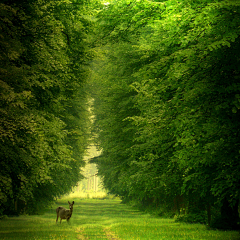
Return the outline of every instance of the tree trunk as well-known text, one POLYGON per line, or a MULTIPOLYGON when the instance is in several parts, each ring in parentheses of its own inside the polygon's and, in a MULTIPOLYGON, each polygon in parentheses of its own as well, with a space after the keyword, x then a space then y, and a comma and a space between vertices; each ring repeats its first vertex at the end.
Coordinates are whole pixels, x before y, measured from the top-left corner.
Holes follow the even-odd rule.
POLYGON ((18 211, 18 199, 15 199, 14 202, 14 209, 17 214, 18 211))
POLYGON ((238 208, 239 200, 236 200, 235 204, 232 206, 229 202, 225 196, 221 209, 221 218, 223 227, 221 228, 226 229, 237 229, 239 228, 238 224, 239 218, 238 208))
POLYGON ((210 226, 211 222, 211 206, 208 202, 207 207, 207 212, 208 222, 208 226, 210 226))

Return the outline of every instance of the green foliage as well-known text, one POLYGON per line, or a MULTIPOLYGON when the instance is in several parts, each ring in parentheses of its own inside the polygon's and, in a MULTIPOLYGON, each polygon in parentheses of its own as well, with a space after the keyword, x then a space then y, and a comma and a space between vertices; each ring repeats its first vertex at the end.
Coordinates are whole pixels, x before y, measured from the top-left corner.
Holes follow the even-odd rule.
POLYGON ((200 212, 198 213, 192 213, 188 214, 178 215, 175 220, 177 222, 194 223, 206 224, 206 214, 203 213, 205 212, 200 212))
POLYGON ((76 4, 67 1, 26 1, 15 3, 0 3, 1 38, 0 42, 2 51, 0 61, 1 83, 0 81, 1 101, 0 109, 1 113, 0 141, 1 151, 0 156, 1 160, 0 167, 0 204, 6 214, 17 214, 23 211, 34 213, 48 204, 56 197, 70 191, 73 186, 83 177, 80 172, 80 167, 84 166, 83 156, 88 143, 89 129, 88 97, 84 87, 88 73, 86 65, 91 58, 86 37, 92 26, 92 22, 84 17, 88 10, 84 2, 76 4))
POLYGON ((189 209, 193 206, 203 213, 209 205, 221 204, 225 198, 233 206, 239 196, 239 110, 239 59, 238 55, 240 39, 240 7, 238 1, 180 1, 171 0, 159 2, 149 1, 113 1, 99 12, 99 33, 97 37, 100 48, 99 53, 100 57, 94 65, 93 81, 97 84, 94 93, 96 114, 95 125, 97 129, 96 137, 103 155, 93 161, 98 164, 99 172, 103 177, 105 186, 113 193, 119 195, 126 200, 136 200, 144 205, 165 206, 165 210, 178 209, 176 201, 179 195, 184 197, 179 204, 189 209))

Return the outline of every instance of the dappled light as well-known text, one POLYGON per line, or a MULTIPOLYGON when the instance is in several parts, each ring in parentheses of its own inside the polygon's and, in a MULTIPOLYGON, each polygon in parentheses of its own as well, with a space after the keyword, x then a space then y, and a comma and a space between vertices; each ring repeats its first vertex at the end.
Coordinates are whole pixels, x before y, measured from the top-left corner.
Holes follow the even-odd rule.
POLYGON ((240 227, 239 207, 240 197, 240 59, 240 1, 236 0, 108 0, 39 0, 7 1, 0 2, 0 103, 0 229, 3 239, 59 239, 113 239, 117 240, 132 239, 235 239, 240 227))
POLYGON ((70 202, 74 201, 74 210, 71 218, 69 222, 63 221, 61 225, 55 223, 56 213, 55 209, 60 205, 67 208, 68 206, 67 202, 60 200, 50 208, 46 210, 46 214, 39 216, 24 216, 9 218, 1 221, 0 230, 1 239, 11 240, 16 239, 53 239, 58 240, 62 239, 71 240, 75 239, 90 240, 98 239, 113 240, 152 239, 150 240, 171 239, 185 240, 189 239, 222 240, 235 240, 239 239, 239 233, 233 231, 226 232, 222 231, 206 230, 205 226, 201 224, 194 224, 176 223, 173 219, 161 218, 153 216, 121 203, 119 199, 102 200, 92 199, 78 199, 69 199, 70 202))

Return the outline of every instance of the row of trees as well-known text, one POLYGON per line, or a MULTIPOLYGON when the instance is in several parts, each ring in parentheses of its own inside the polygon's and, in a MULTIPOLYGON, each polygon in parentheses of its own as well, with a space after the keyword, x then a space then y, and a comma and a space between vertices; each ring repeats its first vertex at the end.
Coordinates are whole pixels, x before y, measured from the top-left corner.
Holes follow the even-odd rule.
POLYGON ((82 173, 84 175, 84 179, 79 182, 78 185, 75 190, 76 191, 80 193, 89 193, 94 192, 103 191, 101 184, 101 180, 100 179, 97 175, 98 170, 97 169, 96 164, 93 164, 89 163, 89 160, 99 155, 101 153, 99 153, 94 145, 89 145, 86 153, 85 156, 86 165, 85 166, 82 173))
POLYGON ((89 134, 88 97, 84 88, 88 74, 87 64, 92 59, 92 54, 88 44, 89 40, 88 33, 92 27, 92 21, 89 16, 87 1, 36 0, 13 1, 0 1, 0 22, 1 26, 0 41, 1 50, 0 65, 1 78, 0 83, 1 101, 0 110, 1 114, 0 123, 0 145, 1 149, 0 156, 0 214, 15 214, 24 210, 30 213, 36 212, 55 198, 71 190, 82 177, 80 167, 84 166, 83 156, 88 142, 89 134))
POLYGON ((179 1, 175 0, 155 1, 142 0, 138 1, 131 0, 113 1, 97 14, 99 24, 96 41, 98 56, 92 65, 93 96, 95 100, 95 131, 96 141, 102 151, 101 155, 91 160, 97 164, 105 186, 110 192, 118 195, 127 201, 133 201, 145 207, 150 206, 163 211, 180 211, 185 210, 188 215, 208 216, 208 223, 219 227, 236 228, 239 219, 238 210, 240 182, 240 137, 240 57, 240 5, 239 1, 229 0, 179 1))

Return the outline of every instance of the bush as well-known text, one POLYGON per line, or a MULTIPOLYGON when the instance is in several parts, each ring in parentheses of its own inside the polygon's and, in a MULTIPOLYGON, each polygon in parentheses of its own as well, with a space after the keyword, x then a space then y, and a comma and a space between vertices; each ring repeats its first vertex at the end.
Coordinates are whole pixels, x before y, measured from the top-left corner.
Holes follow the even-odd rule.
POLYGON ((202 213, 192 213, 181 215, 183 214, 179 215, 178 214, 175 218, 175 221, 178 222, 193 223, 197 223, 206 224, 206 215, 203 211, 202 213))
POLYGON ((221 216, 218 216, 214 218, 211 222, 210 227, 213 228, 225 230, 240 230, 240 224, 236 222, 229 218, 225 218, 221 216))

